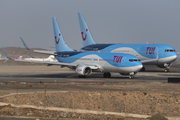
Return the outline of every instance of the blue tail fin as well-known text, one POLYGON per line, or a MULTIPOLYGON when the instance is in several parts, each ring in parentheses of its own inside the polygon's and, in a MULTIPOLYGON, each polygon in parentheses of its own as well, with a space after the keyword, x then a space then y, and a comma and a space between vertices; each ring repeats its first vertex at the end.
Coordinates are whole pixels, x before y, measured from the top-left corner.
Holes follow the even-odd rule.
POLYGON ((79 12, 78 15, 79 21, 81 32, 81 33, 83 44, 84 47, 88 45, 95 44, 96 44, 95 41, 94 41, 89 29, 88 28, 88 27, 84 19, 82 14, 79 12))
POLYGON ((53 17, 52 20, 53 20, 53 24, 54 34, 55 44, 56 52, 70 51, 74 51, 66 45, 63 39, 62 34, 59 27, 55 17, 53 17))

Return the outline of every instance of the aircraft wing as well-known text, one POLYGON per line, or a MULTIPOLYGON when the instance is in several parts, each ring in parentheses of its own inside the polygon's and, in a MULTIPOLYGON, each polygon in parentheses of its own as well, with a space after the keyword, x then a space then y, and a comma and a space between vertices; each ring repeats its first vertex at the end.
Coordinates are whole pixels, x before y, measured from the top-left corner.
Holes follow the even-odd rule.
POLYGON ((158 62, 158 59, 152 59, 150 60, 142 60, 141 63, 145 63, 152 62, 158 62))
POLYGON ((44 61, 30 60, 16 59, 14 59, 14 61, 25 62, 30 62, 37 63, 41 63, 51 65, 57 65, 70 66, 77 66, 78 64, 65 63, 59 62, 52 62, 44 61))
POLYGON ((33 50, 33 52, 35 52, 45 54, 54 55, 58 55, 54 53, 56 52, 54 51, 49 51, 37 50, 33 50))
POLYGON ((26 49, 33 52, 45 54, 52 55, 56 55, 55 52, 56 51, 50 51, 36 50, 32 50, 28 48, 28 47, 22 38, 20 37, 21 40, 23 44, 26 49))
MULTIPOLYGON (((7 59, 2 63, 4 63, 10 59, 11 60, 22 62, 26 62, 41 63, 49 65, 47 66, 56 65, 67 66, 76 67, 80 65, 80 64, 69 63, 57 62, 59 61, 55 62, 41 61, 35 60, 31 60, 17 59, 13 59, 8 56, 4 48, 2 47, 7 59)), ((99 67, 95 65, 93 65, 85 64, 85 65, 90 67, 92 69, 98 69, 99 67)))

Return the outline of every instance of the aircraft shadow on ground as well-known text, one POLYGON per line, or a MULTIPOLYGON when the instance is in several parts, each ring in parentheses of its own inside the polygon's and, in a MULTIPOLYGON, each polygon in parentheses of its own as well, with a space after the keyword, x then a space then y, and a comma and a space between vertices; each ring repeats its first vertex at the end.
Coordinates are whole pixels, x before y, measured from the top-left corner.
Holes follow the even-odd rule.
POLYGON ((58 79, 59 78, 70 79, 74 80, 72 79, 80 79, 78 80, 84 79, 91 80, 89 79, 99 80, 97 79, 103 80, 101 79, 110 80, 145 80, 143 81, 149 80, 153 80, 157 79, 159 80, 163 80, 166 78, 158 76, 158 79, 157 76, 144 76, 140 75, 142 76, 135 75, 134 79, 129 79, 129 76, 124 76, 120 75, 118 76, 119 75, 113 76, 113 74, 111 78, 103 78, 103 75, 100 73, 94 73, 89 76, 88 76, 85 78, 79 78, 77 74, 75 73, 55 73, 53 74, 40 74, 24 75, 19 75, 21 74, 15 75, 3 75, 0 77, 15 77, 19 78, 17 77, 28 78, 54 78, 58 79))

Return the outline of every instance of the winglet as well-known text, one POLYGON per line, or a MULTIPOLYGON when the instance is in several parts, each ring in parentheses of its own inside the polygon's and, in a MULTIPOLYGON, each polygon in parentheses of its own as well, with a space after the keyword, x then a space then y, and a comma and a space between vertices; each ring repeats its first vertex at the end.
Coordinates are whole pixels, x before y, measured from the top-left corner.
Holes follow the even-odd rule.
POLYGON ((2 47, 7 59, 3 62, 3 64, 10 59, 7 54, 4 48, 2 47))
POLYGON ((78 12, 78 15, 80 27, 81 33, 83 44, 84 47, 88 45, 95 44, 96 44, 90 32, 90 30, 89 30, 87 25, 81 12, 78 12))
POLYGON ((27 46, 23 39, 20 37, 21 40, 24 46, 27 50, 30 50, 27 46))
POLYGON ((156 58, 158 61, 159 57, 159 51, 157 46, 156 48, 156 58))

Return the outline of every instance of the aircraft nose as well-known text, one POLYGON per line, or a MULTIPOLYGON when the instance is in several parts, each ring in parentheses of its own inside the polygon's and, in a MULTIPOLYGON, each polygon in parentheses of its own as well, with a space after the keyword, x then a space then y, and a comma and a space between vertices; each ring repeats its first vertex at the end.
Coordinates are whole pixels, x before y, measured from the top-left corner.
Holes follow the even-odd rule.
POLYGON ((176 55, 172 57, 172 59, 174 62, 177 58, 177 55, 176 55))
POLYGON ((171 62, 174 62, 177 58, 177 54, 171 57, 171 62))
POLYGON ((142 69, 143 65, 138 65, 137 67, 136 65, 136 70, 139 71, 142 69))

